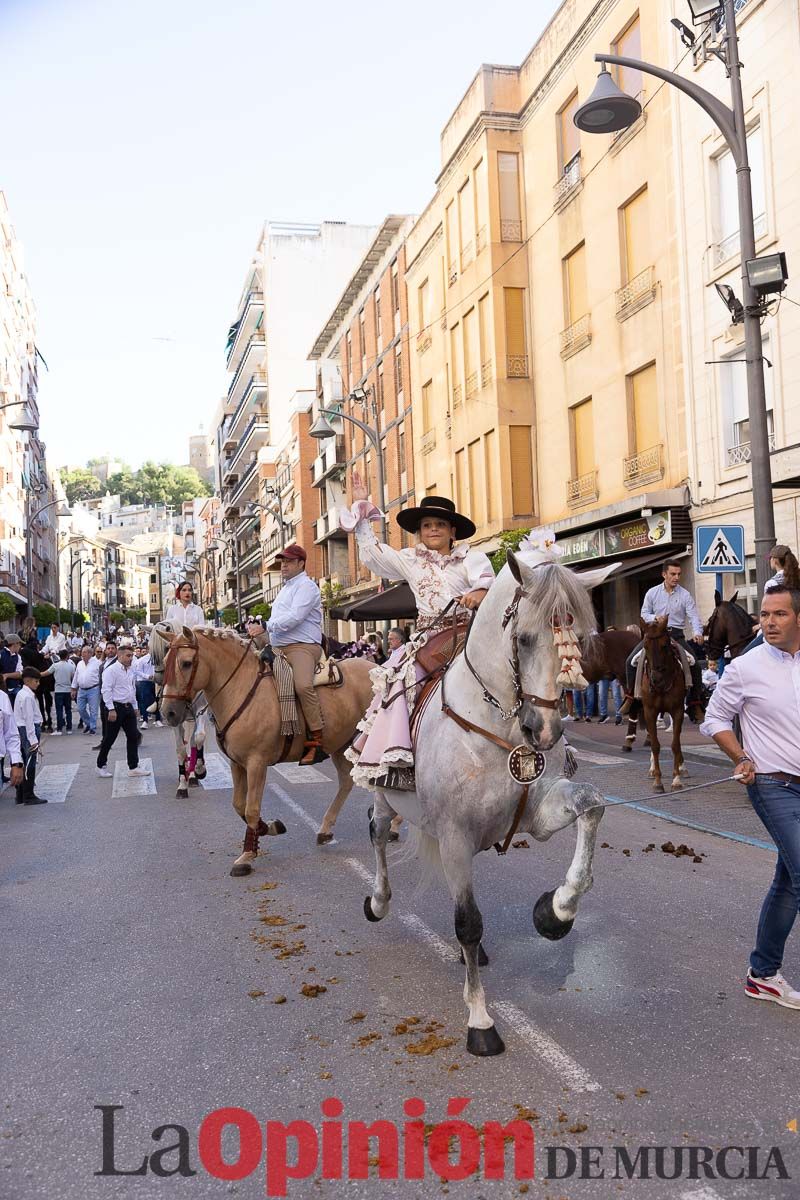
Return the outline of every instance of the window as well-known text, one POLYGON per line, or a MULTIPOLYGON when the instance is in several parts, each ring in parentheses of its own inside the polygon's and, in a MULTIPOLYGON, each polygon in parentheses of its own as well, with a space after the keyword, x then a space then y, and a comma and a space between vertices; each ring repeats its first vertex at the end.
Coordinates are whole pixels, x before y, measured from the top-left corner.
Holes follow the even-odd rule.
POLYGON ((478 393, 480 373, 478 320, 477 309, 474 307, 465 314, 463 325, 464 329, 464 373, 466 398, 468 399, 478 393))
MULTIPOLYGON (((406 463, 406 447, 404 425, 398 426, 398 471, 401 476, 405 473, 407 468, 406 463)), ((423 395, 423 405, 425 403, 423 395)))
POLYGON ((594 435, 592 401, 588 399, 571 409, 571 424, 573 469, 576 477, 581 477, 595 470, 594 435))
POLYGON ((418 310, 419 330, 421 334, 431 324, 431 288, 428 278, 418 288, 418 310))
POLYGON ((376 399, 379 412, 383 412, 385 406, 384 389, 384 374, 383 367, 382 364, 378 371, 377 380, 377 394, 376 399))
POLYGON ((480 453, 481 449, 480 438, 470 442, 467 448, 468 462, 469 512, 476 525, 480 526, 483 522, 481 496, 484 490, 481 486, 480 473, 480 453))
POLYGON ((363 307, 358 316, 359 326, 359 345, 361 357, 361 374, 363 375, 366 370, 366 345, 365 322, 365 315, 363 307))
POLYGON ((484 438, 484 463, 486 519, 490 523, 494 518, 493 491, 493 481, 495 477, 495 432, 492 430, 487 432, 484 438))
POLYGON ((402 348, 398 345, 395 352, 395 389, 398 405, 402 402, 403 392, 402 359, 402 348))
POLYGON ((576 92, 558 114, 558 124, 560 168, 560 173, 565 173, 575 158, 580 152, 580 135, 573 118, 578 107, 578 93, 576 92))
POLYGON ((474 260, 474 200, 469 178, 458 191, 458 200, 460 265, 462 272, 474 260))
POLYGON ((453 285, 456 281, 458 274, 457 253, 458 249, 457 218, 455 203, 451 201, 447 207, 445 217, 446 247, 448 266, 448 284, 453 285))
POLYGON ((501 234, 501 241, 522 241, 522 232, 519 185, 519 156, 515 153, 499 152, 497 157, 500 210, 501 234))
POLYGON ((489 305, 489 293, 480 298, 478 306, 479 318, 480 359, 481 365, 481 387, 487 386, 490 380, 491 374, 492 347, 489 305))
MULTIPOLYGON (((714 232, 716 257, 716 265, 739 253, 739 219, 736 168, 730 152, 726 151, 715 159, 717 200, 716 228, 714 232)), ((763 141, 761 128, 759 124, 747 134, 747 144, 751 173, 754 221, 757 237, 761 237, 767 228, 763 141)))
POLYGON ((432 381, 428 380, 422 387, 422 419, 423 433, 430 431, 433 427, 432 392, 432 381))
POLYGON ((475 167, 473 174, 474 196, 475 204, 476 240, 476 254, 480 253, 485 247, 487 243, 488 205, 488 187, 486 165, 486 160, 482 158, 475 167))
MULTIPOLYGON (((642 59, 641 29, 638 13, 613 45, 613 52, 616 56, 642 59)), ((640 71, 627 67, 614 67, 614 73, 616 81, 621 90, 633 97, 638 97, 643 90, 643 77, 640 71)))
POLYGON ((467 500, 465 493, 465 453, 462 448, 455 453, 455 490, 456 494, 455 499, 457 509, 462 512, 466 512, 468 507, 467 500))
POLYGON ((454 408, 461 404, 463 398, 461 382, 461 354, 460 350, 461 340, 460 324, 456 323, 450 330, 450 369, 452 384, 452 399, 454 408))
POLYGON ((588 306, 586 283, 586 266, 585 243, 581 243, 564 261, 565 316, 567 328, 574 324, 589 311, 588 306))
POLYGON ((512 506, 514 516, 525 516, 533 513, 533 475, 531 433, 531 427, 509 425, 509 437, 511 468, 512 506))
POLYGON ((398 265, 397 260, 394 260, 391 267, 391 285, 392 307, 394 313, 399 313, 400 309, 400 299, 399 282, 398 265))
POLYGON ((660 444, 656 366, 653 363, 629 377, 632 427, 632 453, 639 454, 660 444))
MULTIPOLYGON (((745 352, 744 349, 729 357, 720 368, 720 383, 723 417, 725 466, 737 466, 749 462, 751 457, 748 403, 746 380, 745 352)), ((773 396, 772 371, 765 369, 765 385, 768 429, 770 449, 774 449, 773 396)), ((769 338, 764 338, 763 350, 765 357, 770 357, 769 338)))
POLYGON ((622 210, 623 261, 624 283, 628 284, 652 264, 652 249, 650 238, 648 203, 648 193, 646 187, 629 201, 622 210))
POLYGON ((373 295, 375 324, 377 345, 379 351, 382 344, 382 330, 380 304, 380 285, 374 289, 373 295))
POLYGON ((524 289, 516 288, 503 288, 504 298, 506 334, 507 377, 528 377, 524 311, 524 289))

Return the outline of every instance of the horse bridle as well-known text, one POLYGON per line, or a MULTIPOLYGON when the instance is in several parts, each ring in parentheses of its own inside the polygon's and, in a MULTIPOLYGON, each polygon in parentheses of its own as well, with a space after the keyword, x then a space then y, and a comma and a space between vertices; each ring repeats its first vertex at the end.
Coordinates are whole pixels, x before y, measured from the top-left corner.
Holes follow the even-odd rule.
MULTIPOLYGON (((171 646, 165 662, 163 697, 169 700, 175 700, 187 703, 193 699, 192 695, 194 682, 199 664, 199 645, 192 645, 188 643, 182 647, 171 646), (176 679, 176 672, 168 670, 173 665, 170 661, 170 656, 175 649, 188 649, 194 654, 190 673, 183 692, 179 694, 172 693, 167 695, 165 690, 166 686, 172 682, 171 675, 176 679)), ((216 698, 232 680, 244 662, 250 652, 253 639, 249 639, 245 644, 242 656, 221 686, 211 695, 206 694, 208 705, 216 698)))
MULTIPOLYGON (((497 709, 504 721, 513 720, 518 714, 526 700, 536 707, 558 710, 560 703, 560 696, 552 700, 525 692, 522 687, 518 645, 517 622, 519 605, 522 598, 528 598, 528 594, 520 583, 516 589, 513 599, 505 611, 502 623, 502 630, 506 629, 510 622, 513 622, 511 635, 512 653, 509 663, 511 670, 515 697, 513 706, 507 711, 486 685, 470 660, 468 653, 469 636, 472 626, 471 622, 468 630, 463 652, 466 665, 481 688, 484 701, 497 709)), ((560 627, 552 623, 552 627, 555 631, 560 627)))

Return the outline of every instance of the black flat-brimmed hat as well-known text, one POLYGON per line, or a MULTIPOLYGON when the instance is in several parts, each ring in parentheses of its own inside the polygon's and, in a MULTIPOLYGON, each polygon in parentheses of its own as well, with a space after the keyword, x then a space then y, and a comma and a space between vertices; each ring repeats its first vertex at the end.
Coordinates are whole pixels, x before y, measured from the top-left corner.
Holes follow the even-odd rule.
POLYGON ((397 514, 397 522, 407 532, 417 533, 423 519, 429 517, 443 519, 455 527, 457 540, 468 538, 475 534, 476 526, 469 518, 457 512, 454 503, 448 498, 430 495, 423 497, 420 506, 406 509, 397 514))

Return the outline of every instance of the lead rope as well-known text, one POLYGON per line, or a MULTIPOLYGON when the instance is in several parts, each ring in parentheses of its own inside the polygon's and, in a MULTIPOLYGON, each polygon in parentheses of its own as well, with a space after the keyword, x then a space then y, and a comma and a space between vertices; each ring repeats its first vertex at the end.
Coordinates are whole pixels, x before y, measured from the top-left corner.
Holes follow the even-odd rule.
MULTIPOLYGON (((709 788, 728 782, 740 780, 740 776, 734 774, 729 776, 679 789, 679 794, 672 795, 664 799, 677 800, 682 799, 686 793, 709 788)), ((595 809, 624 805, 635 804, 654 799, 652 792, 644 796, 628 800, 611 800, 589 806, 582 810, 582 814, 595 809)))

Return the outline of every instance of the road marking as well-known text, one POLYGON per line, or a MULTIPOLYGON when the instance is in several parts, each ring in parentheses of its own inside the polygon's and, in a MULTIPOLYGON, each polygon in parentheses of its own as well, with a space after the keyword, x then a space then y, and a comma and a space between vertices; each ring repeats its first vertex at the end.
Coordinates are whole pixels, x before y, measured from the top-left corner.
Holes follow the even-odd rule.
POLYGON ((64 803, 79 769, 79 764, 59 764, 43 767, 36 772, 35 792, 50 803, 64 803))
MULTIPOLYGON (((507 1002, 496 1002, 494 1006, 505 1018, 520 1038, 525 1041, 556 1075, 574 1092, 598 1092, 601 1087, 559 1044, 531 1022, 527 1016, 515 1005, 507 1002)), ((401 911, 396 914, 403 925, 446 963, 451 964, 458 961, 457 950, 413 912, 401 911)), ((271 788, 298 817, 315 829, 317 824, 283 789, 272 784, 271 788)), ((364 882, 372 886, 373 874, 355 856, 344 859, 347 866, 364 882)), ((694 1200, 706 1200, 701 1194, 694 1200)))
POLYGON ((134 796, 157 795, 157 790, 152 765, 152 760, 148 758, 142 758, 138 761, 140 766, 149 768, 149 775, 129 777, 127 763, 123 760, 116 760, 112 792, 112 798, 125 798, 134 796))
POLYGON ((512 1003, 502 1001, 494 1002, 494 1007, 508 1022, 521 1039, 526 1041, 564 1083, 576 1092, 596 1092, 600 1090, 600 1084, 594 1079, 546 1033, 534 1025, 524 1013, 512 1003))
POLYGON ((205 756, 207 774, 203 779, 199 780, 201 787, 207 790, 219 790, 232 789, 233 783, 230 767, 226 759, 220 753, 210 753, 205 756))
POLYGON ((274 783, 270 783, 268 789, 273 792, 308 826, 316 832, 318 828, 318 822, 312 817, 298 804, 294 801, 284 789, 274 783))
POLYGON ((277 772, 291 783, 326 783, 330 782, 327 776, 312 766, 301 766, 297 763, 284 763, 273 765, 270 769, 277 772))
POLYGON ((678 1200, 719 1200, 719 1193, 706 1186, 699 1186, 701 1187, 688 1189, 679 1194, 678 1200))
POLYGON ((703 758, 709 758, 718 761, 728 762, 727 756, 722 753, 716 745, 706 745, 694 746, 691 745, 682 747, 684 754, 694 755, 703 758))
POLYGON ((587 751, 581 748, 577 748, 573 746, 572 748, 578 759, 579 764, 584 760, 593 764, 603 766, 620 765, 628 761, 620 757, 613 756, 587 751))

